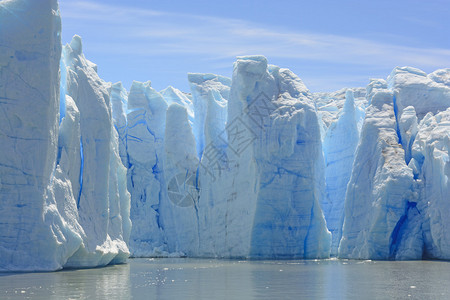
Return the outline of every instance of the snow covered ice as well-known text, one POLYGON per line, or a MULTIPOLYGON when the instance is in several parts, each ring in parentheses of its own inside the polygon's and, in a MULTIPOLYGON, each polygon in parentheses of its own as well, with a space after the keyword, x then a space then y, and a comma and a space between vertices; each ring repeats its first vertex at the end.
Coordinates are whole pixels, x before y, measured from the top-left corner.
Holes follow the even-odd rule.
POLYGON ((332 93, 311 93, 299 77, 288 69, 270 65, 264 56, 241 56, 234 63, 232 78, 211 74, 188 73, 189 93, 170 87, 158 92, 149 82, 134 81, 128 92, 120 83, 107 83, 97 75, 97 66, 84 57, 81 37, 75 35, 69 44, 62 47, 60 37, 61 23, 56 0, 31 1, 11 0, 0 4, 0 270, 55 270, 67 267, 92 267, 125 262, 128 256, 141 257, 179 256, 270 259, 275 258, 327 258, 331 256, 356 259, 450 259, 450 223, 445 216, 450 208, 449 163, 450 133, 450 69, 442 69, 429 74, 411 67, 396 67, 386 79, 372 79, 366 88, 345 88, 332 93))

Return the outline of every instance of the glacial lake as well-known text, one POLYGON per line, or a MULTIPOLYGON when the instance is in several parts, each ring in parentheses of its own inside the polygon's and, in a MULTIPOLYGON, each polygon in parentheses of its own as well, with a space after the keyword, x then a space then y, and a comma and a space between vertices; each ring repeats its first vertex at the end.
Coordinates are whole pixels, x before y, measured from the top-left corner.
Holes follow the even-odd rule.
POLYGON ((75 270, 66 270, 48 273, 0 273, 0 299, 185 299, 450 299, 450 263, 434 261, 389 262, 385 261, 317 260, 255 261, 221 260, 175 258, 162 259, 130 259, 128 264, 93 269, 75 270))

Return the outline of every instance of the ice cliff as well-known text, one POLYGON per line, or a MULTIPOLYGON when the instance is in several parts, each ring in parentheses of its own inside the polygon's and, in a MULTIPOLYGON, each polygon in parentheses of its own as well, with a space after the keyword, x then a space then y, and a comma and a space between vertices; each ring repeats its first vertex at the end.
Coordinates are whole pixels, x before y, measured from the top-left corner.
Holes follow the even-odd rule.
MULTIPOLYGON (((148 107, 144 113, 135 106, 128 106, 127 157, 154 153, 151 163, 139 169, 136 163, 129 163, 129 187, 133 196, 132 207, 138 207, 132 219, 152 226, 134 225, 131 243, 133 256, 155 256, 180 255, 208 257, 283 258, 310 258, 334 256, 361 259, 395 259, 448 258, 446 231, 448 226, 441 216, 448 200, 448 129, 446 121, 449 102, 449 70, 439 70, 429 75, 412 68, 396 68, 387 80, 373 79, 366 88, 345 89, 332 93, 310 93, 298 77, 288 70, 269 65, 262 55, 237 58, 232 79, 212 74, 188 74, 192 94, 188 95, 170 87, 159 93, 151 88, 149 83, 134 83, 128 97, 134 97, 136 86, 146 86, 139 107, 148 107), (130 121, 149 115, 154 117, 141 121, 130 121), (134 178, 147 177, 139 183, 134 178), (137 126, 144 126, 138 133, 137 126)), ((127 103, 124 95, 117 103, 127 103)))
POLYGON ((180 256, 240 258, 326 258, 331 256, 359 259, 450 259, 450 225, 445 216, 450 207, 449 166, 450 128, 450 69, 442 69, 429 74, 410 67, 395 68, 387 79, 372 79, 366 88, 343 89, 332 93, 311 93, 298 76, 287 69, 269 65, 264 56, 239 56, 234 64, 232 78, 211 74, 187 74, 191 94, 172 87, 157 92, 149 82, 133 82, 128 93, 121 83, 109 84, 98 77, 96 65, 85 58, 80 36, 62 48, 60 37, 61 23, 56 0, 31 1, 11 0, 0 4, 0 270, 56 270, 65 267, 92 267, 124 262, 130 253, 134 257, 180 256))
MULTIPOLYGON (((126 139, 128 158, 128 184, 132 196, 131 213, 133 224, 130 245, 134 256, 166 255, 170 253, 199 257, 306 258, 329 257, 330 238, 320 204, 325 196, 325 173, 319 122, 312 95, 297 76, 288 70, 268 65, 264 56, 240 57, 235 64, 232 79, 210 74, 188 74, 192 91, 191 97, 171 87, 159 93, 150 87, 150 83, 133 83, 128 99, 128 120, 126 139)), ((117 99, 118 103, 126 101, 117 99)))
POLYGON ((127 243, 131 226, 129 215, 129 194, 126 189, 126 170, 119 158, 117 134, 113 126, 109 98, 109 85, 102 81, 95 72, 95 66, 83 57, 80 37, 75 37, 71 44, 64 48, 63 57, 60 37, 61 23, 56 0, 34 1, 17 0, 1 2, 0 7, 0 109, 2 116, 0 122, 0 229, 0 270, 55 270, 65 267, 91 267, 124 262, 129 254, 127 243), (60 97, 60 84, 65 92, 60 97), (62 76, 66 80, 60 81, 60 63, 62 76), (60 121, 60 110, 63 116, 60 121))
POLYGON ((338 256, 361 259, 420 259, 424 258, 449 259, 448 242, 448 232, 450 225, 442 216, 450 200, 448 183, 449 157, 449 138, 448 115, 450 103, 450 89, 448 85, 450 70, 439 70, 428 75, 417 69, 407 67, 394 69, 387 80, 372 80, 367 89, 368 107, 355 157, 352 173, 346 192, 343 233, 338 256))

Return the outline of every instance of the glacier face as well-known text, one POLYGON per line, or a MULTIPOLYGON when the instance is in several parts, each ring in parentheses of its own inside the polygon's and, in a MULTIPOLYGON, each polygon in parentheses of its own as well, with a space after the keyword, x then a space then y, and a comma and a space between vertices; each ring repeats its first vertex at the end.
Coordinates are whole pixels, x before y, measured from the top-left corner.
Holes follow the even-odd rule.
POLYGON ((79 190, 73 192, 76 198, 80 224, 86 233, 82 246, 67 262, 67 266, 92 266, 108 264, 112 259, 123 260, 127 258, 128 249, 123 237, 122 227, 128 227, 123 222, 119 206, 126 206, 126 193, 124 200, 120 198, 118 186, 118 182, 124 180, 125 173, 118 168, 124 168, 120 161, 118 150, 118 138, 114 138, 115 128, 113 127, 111 107, 109 96, 109 86, 98 77, 95 66, 85 58, 82 52, 82 44, 80 36, 75 36, 69 45, 64 46, 63 57, 66 68, 66 77, 65 88, 66 94, 72 98, 79 111, 79 127, 79 136, 81 163, 79 177, 79 190))
POLYGON ((170 86, 158 93, 149 82, 133 82, 129 92, 119 83, 106 83, 97 75, 97 66, 84 57, 81 38, 75 35, 70 44, 61 47, 60 34, 61 24, 56 0, 33 1, 13 0, 0 5, 0 29, 0 211, 0 270, 54 270, 66 267, 92 267, 124 262, 130 253, 135 257, 179 256, 241 258, 325 258, 331 256, 358 259, 450 259, 450 223, 444 217, 450 206, 449 174, 450 120, 450 69, 442 69, 429 74, 411 67, 395 68, 387 79, 372 79, 366 88, 343 89, 332 93, 311 93, 298 76, 289 70, 268 64, 264 56, 237 57, 231 78, 210 74, 188 74, 191 95, 170 86))
MULTIPOLYGON (((450 172, 450 161, 449 157, 450 141, 450 108, 447 109, 436 114, 429 113, 423 118, 419 124, 418 132, 412 147, 412 156, 414 174, 417 178, 419 202, 417 206, 423 210, 422 214, 416 216, 421 222, 422 234, 424 242, 423 247, 424 256, 439 259, 450 259, 450 242, 449 227, 450 225, 445 216, 449 208, 450 186, 449 182, 450 172)), ((416 246, 419 243, 414 241, 416 246)))
POLYGON ((161 199, 161 213, 162 225, 167 238, 168 251, 173 252, 182 252, 190 256, 196 255, 198 250, 199 238, 196 208, 198 204, 197 179, 198 160, 197 156, 195 139, 188 118, 188 111, 185 107, 177 103, 173 103, 167 108, 164 142, 164 170, 165 184, 164 189, 168 195, 161 199))
POLYGON ((359 142, 360 130, 358 124, 362 123, 364 116, 359 107, 355 105, 354 94, 352 90, 347 90, 345 96, 345 103, 339 114, 336 116, 337 120, 330 125, 327 130, 323 140, 323 145, 325 161, 325 166, 326 196, 325 201, 322 205, 327 222, 327 226, 332 235, 331 255, 336 256, 338 251, 338 247, 342 236, 342 231, 344 212, 345 196, 347 189, 347 184, 350 179, 356 148, 359 142))
POLYGON ((165 193, 164 186, 163 163, 165 123, 167 104, 161 94, 152 88, 150 83, 133 82, 128 98, 127 115, 126 143, 128 166, 128 189, 131 194, 131 209, 130 214, 134 224, 131 231, 130 244, 134 256, 153 256, 159 253, 166 253, 165 241, 160 222, 160 196, 165 193))
POLYGON ((330 237, 320 205, 323 197, 325 182, 320 127, 312 96, 298 77, 288 70, 268 65, 265 57, 241 57, 236 63, 232 80, 212 74, 188 74, 192 90, 192 101, 186 95, 171 87, 159 93, 152 89, 149 83, 134 83, 128 96, 126 142, 128 157, 128 184, 132 195, 131 216, 133 223, 130 245, 133 256, 183 255, 207 257, 234 257, 275 258, 292 257, 306 258, 329 257, 330 237))
POLYGON ((428 75, 416 68, 395 68, 387 80, 373 80, 366 89, 369 102, 350 180, 347 188, 343 234, 339 249, 339 257, 363 259, 420 259, 425 258, 446 259, 450 257, 447 246, 448 223, 441 217, 450 199, 448 191, 448 125, 446 121, 450 104, 449 88, 445 80, 448 76, 449 70, 439 70, 428 75))
MULTIPOLYGON (((326 227, 320 204, 324 188, 323 160, 319 124, 312 97, 300 79, 289 70, 267 65, 265 57, 240 57, 235 64, 228 113, 229 125, 227 125, 229 159, 237 161, 238 167, 234 169, 233 179, 243 176, 238 185, 247 184, 253 188, 254 203, 248 210, 254 214, 251 227, 249 256, 256 258, 276 257, 274 258, 290 257, 311 258, 328 256, 330 235, 326 227), (251 139, 247 150, 239 139, 251 139), (247 175, 241 169, 253 171, 254 175, 247 175), (246 136, 241 137, 240 131, 245 131, 246 136), (243 122, 246 126, 240 126, 239 122, 243 122)), ((235 183, 233 186, 237 202, 244 202, 246 197, 244 186, 239 187, 235 183)))
POLYGON ((164 251, 192 256, 275 258, 292 257, 306 258, 329 257, 330 238, 320 206, 324 193, 325 182, 319 123, 312 96, 298 77, 288 70, 268 65, 266 58, 260 57, 240 57, 236 63, 232 80, 212 74, 189 74, 193 100, 170 87, 160 93, 152 90, 153 97, 142 98, 139 102, 139 107, 144 107, 156 99, 161 103, 161 113, 140 112, 132 102, 133 86, 128 99, 128 112, 127 147, 130 160, 129 181, 132 197, 132 207, 133 231, 139 232, 134 245, 132 233, 131 247, 133 255, 168 255, 164 251), (155 159, 137 171, 137 165, 131 161, 135 153, 144 154, 147 160, 154 151, 155 159), (153 127, 148 127, 150 120, 136 121, 136 115, 141 117, 153 114, 153 127), (155 237, 145 252, 139 243, 155 237), (138 182, 134 179, 137 175, 146 173, 147 179, 138 182), (132 192, 145 190, 151 181, 154 189, 147 192, 132 192), (133 206, 142 208, 136 210, 137 217, 133 217, 133 206), (142 224, 154 224, 146 227, 137 225, 136 218, 142 224), (144 206, 150 210, 150 214, 144 214, 144 206), (157 139, 165 129, 164 139, 157 139), (158 233, 143 232, 151 229, 158 233), (191 119, 193 106, 195 118, 191 119), (140 150, 136 151, 137 147, 147 147, 140 150), (144 127, 139 132, 137 126, 144 127))
POLYGON ((129 194, 126 189, 126 170, 119 158, 117 133, 112 125, 111 107, 109 101, 109 85, 101 80, 95 72, 95 66, 83 57, 80 37, 74 37, 73 42, 62 50, 60 36, 61 24, 56 0, 34 1, 15 0, 3 3, 0 7, 0 42, 2 50, 0 68, 1 101, 0 105, 3 116, 0 122, 1 155, 0 170, 1 188, 0 221, 0 271, 15 270, 56 270, 65 267, 92 267, 124 262, 130 253, 126 244, 132 224, 129 217, 129 194), (60 65, 63 69, 62 83, 60 79, 60 65))
POLYGON ((342 239, 339 250, 339 256, 363 259, 388 259, 395 249, 391 249, 395 244, 397 239, 395 231, 409 203, 414 200, 412 194, 413 174, 404 161, 404 152, 399 143, 397 135, 392 93, 388 91, 378 91, 370 100, 361 134, 361 140, 358 147, 351 177, 347 190, 345 206, 345 218, 342 239))
POLYGON ((41 3, 26 1, 16 1, 2 4, 0 8, 0 53, 0 97, 1 101, 0 136, 0 179, 1 183, 0 230, 0 269, 5 270, 12 268, 29 269, 33 270, 40 267, 57 268, 60 264, 59 257, 69 255, 75 250, 81 238, 70 235, 70 230, 57 212, 56 203, 47 197, 49 185, 54 184, 52 180, 57 153, 58 133, 59 64, 61 52, 59 37, 61 25, 56 1, 45 1, 41 3), (68 239, 67 247, 59 247, 59 239, 68 239), (53 222, 58 229, 55 236, 52 232, 53 222), (47 243, 52 246, 47 251, 43 249, 47 243), (30 247, 36 249, 37 253, 29 252, 30 247), (18 17, 27 22, 16 22, 18 17), (33 29, 28 28, 33 24, 33 29))

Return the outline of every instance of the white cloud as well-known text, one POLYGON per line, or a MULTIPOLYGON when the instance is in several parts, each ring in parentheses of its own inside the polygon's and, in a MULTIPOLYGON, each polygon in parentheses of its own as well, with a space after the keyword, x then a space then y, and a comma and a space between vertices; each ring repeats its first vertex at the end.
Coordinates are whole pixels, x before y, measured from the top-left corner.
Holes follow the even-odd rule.
POLYGON ((61 10, 64 30, 88 36, 90 52, 102 53, 107 52, 111 55, 129 57, 134 56, 142 59, 161 56, 179 58, 195 56, 205 60, 215 61, 232 60, 239 55, 262 54, 270 58, 297 59, 322 63, 346 64, 375 69, 385 68, 390 69, 398 65, 410 65, 427 69, 432 69, 450 66, 450 49, 440 49, 411 47, 373 40, 311 32, 295 32, 287 28, 274 28, 269 26, 236 19, 175 13, 93 3, 82 1, 61 1, 61 10))
MULTIPOLYGON (((241 20, 165 12, 119 6, 96 4, 80 1, 62 2, 63 26, 70 23, 79 27, 86 26, 90 27, 89 22, 95 22, 95 31, 100 35, 104 34, 105 38, 99 37, 98 42, 114 53, 144 56, 166 54, 179 55, 193 54, 219 58, 258 53, 273 57, 314 60, 333 62, 392 67, 396 65, 417 65, 433 67, 441 67, 445 64, 450 66, 450 49, 423 49, 342 36, 311 33, 294 32, 287 30, 273 29, 241 20), (113 36, 114 40, 106 40, 113 36)), ((102 51, 98 44, 97 51, 102 51)))

